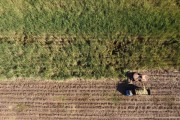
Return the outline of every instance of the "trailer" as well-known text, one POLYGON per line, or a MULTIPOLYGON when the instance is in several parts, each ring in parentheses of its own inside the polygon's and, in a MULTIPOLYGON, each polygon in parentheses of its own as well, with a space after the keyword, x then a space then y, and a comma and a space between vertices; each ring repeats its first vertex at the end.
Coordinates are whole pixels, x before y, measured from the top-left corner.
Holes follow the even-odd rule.
POLYGON ((141 88, 137 88, 133 90, 129 89, 125 91, 125 95, 127 96, 140 95, 150 95, 151 94, 150 89, 146 89, 146 87, 144 86, 141 88))

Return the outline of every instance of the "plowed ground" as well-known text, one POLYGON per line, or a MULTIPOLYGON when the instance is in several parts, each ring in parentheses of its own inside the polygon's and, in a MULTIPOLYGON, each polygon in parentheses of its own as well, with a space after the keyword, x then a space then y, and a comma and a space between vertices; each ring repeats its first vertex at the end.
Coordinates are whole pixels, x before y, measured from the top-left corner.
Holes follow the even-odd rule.
POLYGON ((151 88, 151 95, 141 96, 137 96, 125 97, 122 93, 118 91, 122 81, 118 80, 109 79, 103 80, 84 80, 80 79, 68 81, 61 82, 53 81, 44 81, 26 80, 18 79, 14 81, 0 81, 0 120, 67 120, 138 120, 176 120, 180 120, 180 72, 160 72, 156 71, 154 72, 145 72, 150 76, 150 80, 146 85, 151 88))

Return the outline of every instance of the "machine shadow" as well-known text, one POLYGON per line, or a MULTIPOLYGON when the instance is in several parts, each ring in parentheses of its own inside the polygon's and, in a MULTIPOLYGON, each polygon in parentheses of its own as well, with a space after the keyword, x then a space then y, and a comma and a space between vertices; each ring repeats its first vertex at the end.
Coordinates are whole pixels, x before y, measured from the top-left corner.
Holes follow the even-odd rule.
POLYGON ((133 76, 135 72, 129 72, 129 71, 125 73, 125 75, 128 79, 133 80, 133 76))
POLYGON ((126 95, 126 90, 131 90, 134 95, 135 93, 135 89, 139 88, 141 88, 137 86, 132 84, 128 84, 128 82, 126 81, 122 81, 124 82, 119 82, 116 86, 116 90, 120 92, 121 94, 126 95))

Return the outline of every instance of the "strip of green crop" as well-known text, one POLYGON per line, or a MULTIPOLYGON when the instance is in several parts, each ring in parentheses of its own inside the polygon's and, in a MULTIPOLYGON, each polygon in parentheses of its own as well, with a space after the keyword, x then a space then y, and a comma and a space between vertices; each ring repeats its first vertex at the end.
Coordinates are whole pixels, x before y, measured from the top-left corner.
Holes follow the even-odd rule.
POLYGON ((23 77, 37 77, 49 79, 57 79, 75 77, 96 78, 103 77, 120 77, 125 69, 167 69, 171 68, 180 69, 180 14, 180 4, 179 0, 0 0, 0 78, 23 77))
POLYGON ((126 34, 134 36, 170 37, 179 35, 180 29, 180 17, 179 0, 0 0, 0 31, 2 36, 6 34, 22 34, 24 33, 33 35, 48 34, 54 34, 76 36, 85 36, 99 38, 116 38, 120 35, 126 35, 126 34))
POLYGON ((55 38, 51 37, 41 42, 36 38, 27 41, 23 44, 23 42, 19 42, 9 39, 1 40, 0 47, 0 77, 4 78, 5 77, 11 78, 12 77, 31 77, 35 78, 37 77, 49 79, 62 79, 74 77, 94 78, 107 77, 116 77, 121 76, 125 69, 167 69, 171 68, 180 69, 180 42, 176 39, 168 40, 159 42, 158 40, 154 41, 154 39, 146 38, 135 38, 125 37, 121 39, 115 40, 94 39, 72 38, 55 38))

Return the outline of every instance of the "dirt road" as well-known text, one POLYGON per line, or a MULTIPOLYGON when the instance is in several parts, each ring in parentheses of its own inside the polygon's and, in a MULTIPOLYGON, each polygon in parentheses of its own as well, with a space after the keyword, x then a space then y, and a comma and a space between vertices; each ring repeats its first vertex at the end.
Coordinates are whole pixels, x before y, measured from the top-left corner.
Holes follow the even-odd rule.
POLYGON ((147 86, 151 88, 151 96, 137 96, 127 97, 123 95, 119 89, 121 86, 122 82, 118 80, 113 80, 109 79, 103 80, 82 80, 80 79, 62 82, 52 81, 46 81, 24 80, 20 79, 13 81, 0 81, 0 120, 140 120, 180 120, 180 72, 160 72, 157 71, 153 72, 146 72, 151 78, 147 86))

